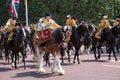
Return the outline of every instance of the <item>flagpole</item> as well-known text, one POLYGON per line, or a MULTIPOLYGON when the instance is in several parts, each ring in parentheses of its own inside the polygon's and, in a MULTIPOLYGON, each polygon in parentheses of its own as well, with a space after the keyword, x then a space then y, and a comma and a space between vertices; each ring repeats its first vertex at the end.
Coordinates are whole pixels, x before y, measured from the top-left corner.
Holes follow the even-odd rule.
POLYGON ((30 32, 30 30, 28 24, 28 7, 27 0, 25 0, 25 6, 26 18, 26 26, 29 32, 30 32))

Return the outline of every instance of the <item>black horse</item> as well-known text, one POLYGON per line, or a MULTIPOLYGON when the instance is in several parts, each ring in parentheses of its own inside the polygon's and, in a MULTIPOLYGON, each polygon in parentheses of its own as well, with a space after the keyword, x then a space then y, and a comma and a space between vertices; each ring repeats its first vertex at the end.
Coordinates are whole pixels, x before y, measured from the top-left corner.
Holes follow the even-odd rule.
POLYGON ((24 64, 24 69, 26 69, 25 62, 26 53, 25 48, 25 43, 24 39, 25 39, 24 33, 22 29, 23 28, 15 28, 13 29, 14 33, 12 40, 8 42, 6 39, 6 45, 5 52, 7 55, 6 56, 6 60, 8 56, 9 58, 9 52, 12 52, 12 67, 17 68, 17 59, 19 59, 19 54, 17 53, 21 52, 22 58, 22 60, 24 64))
POLYGON ((120 26, 115 26, 110 30, 112 31, 114 38, 115 36, 116 44, 116 48, 117 52, 119 52, 120 46, 120 26))
POLYGON ((4 30, 3 30, 1 31, 0 32, 0 58, 1 56, 3 60, 3 56, 2 52, 3 54, 4 44, 4 30))
MULTIPOLYGON (((87 24, 82 24, 80 28, 80 25, 77 30, 79 38, 81 35, 83 40, 84 45, 83 43, 84 47, 84 51, 88 54, 91 54, 89 53, 90 51, 91 40, 92 28, 90 29, 89 25, 87 24)), ((82 53, 83 53, 82 49, 81 52, 82 53)))
POLYGON ((93 40, 92 49, 93 47, 94 55, 96 60, 100 58, 101 56, 100 51, 98 51, 98 57, 96 53, 96 49, 98 46, 100 50, 100 48, 103 44, 106 45, 107 51, 108 49, 109 57, 108 59, 110 60, 111 58, 111 53, 113 52, 114 57, 117 62, 117 56, 116 58, 115 49, 114 51, 116 43, 114 33, 113 34, 114 30, 113 32, 114 28, 110 29, 108 28, 104 28, 102 31, 101 35, 101 39, 94 38, 96 37, 94 35, 92 39, 93 40))
POLYGON ((75 50, 75 53, 73 62, 74 64, 77 56, 78 65, 79 63, 80 65, 79 53, 79 49, 80 49, 82 45, 84 45, 85 36, 88 35, 89 35, 87 26, 85 25, 87 24, 81 24, 83 25, 79 25, 76 29, 75 27, 70 27, 72 28, 71 32, 72 30, 72 33, 69 44, 67 52, 68 54, 68 62, 70 62, 70 56, 69 52, 72 46, 74 46, 75 50), (71 46, 71 44, 72 44, 72 45, 71 46))

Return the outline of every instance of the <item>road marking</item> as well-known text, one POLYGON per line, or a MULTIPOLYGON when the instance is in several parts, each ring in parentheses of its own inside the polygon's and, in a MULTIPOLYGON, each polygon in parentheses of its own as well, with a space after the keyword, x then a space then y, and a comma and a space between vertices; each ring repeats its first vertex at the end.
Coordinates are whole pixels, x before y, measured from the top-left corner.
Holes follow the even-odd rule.
POLYGON ((120 68, 120 66, 112 65, 105 65, 103 66, 109 67, 120 68))

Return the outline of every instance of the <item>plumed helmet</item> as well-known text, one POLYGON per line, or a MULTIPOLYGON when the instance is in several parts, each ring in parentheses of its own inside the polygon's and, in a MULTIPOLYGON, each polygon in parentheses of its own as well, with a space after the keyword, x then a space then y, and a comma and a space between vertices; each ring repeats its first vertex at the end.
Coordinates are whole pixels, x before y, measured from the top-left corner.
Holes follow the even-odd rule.
POLYGON ((101 17, 104 18, 108 18, 108 16, 104 14, 102 14, 101 17))
POLYGON ((67 18, 71 16, 69 13, 67 16, 67 18))
POLYGON ((10 25, 11 24, 13 19, 11 18, 9 19, 8 20, 6 24, 6 25, 10 25))
POLYGON ((104 15, 103 18, 108 18, 108 16, 104 15))

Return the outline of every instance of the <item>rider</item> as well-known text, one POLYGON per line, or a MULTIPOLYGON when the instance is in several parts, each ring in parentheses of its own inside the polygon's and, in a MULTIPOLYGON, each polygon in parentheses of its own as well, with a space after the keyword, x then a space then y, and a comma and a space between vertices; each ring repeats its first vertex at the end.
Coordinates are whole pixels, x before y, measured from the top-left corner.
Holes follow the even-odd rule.
POLYGON ((116 16, 116 19, 114 21, 113 26, 117 26, 120 25, 120 15, 116 16))
POLYGON ((61 26, 56 23, 52 18, 51 14, 50 13, 46 13, 45 15, 46 16, 41 18, 40 17, 39 22, 44 22, 45 23, 50 27, 54 29, 61 27, 61 26))
POLYGON ((79 22, 79 25, 85 24, 85 20, 81 18, 79 22))
POLYGON ((75 17, 71 16, 72 15, 67 15, 66 26, 68 26, 77 27, 77 26, 76 22, 75 17))
POLYGON ((8 34, 9 32, 8 40, 6 41, 11 41, 14 33, 13 29, 15 26, 16 22, 16 18, 12 17, 14 18, 10 18, 7 22, 5 26, 5 30, 8 34))
POLYGON ((93 20, 90 25, 93 27, 93 31, 96 31, 97 30, 97 26, 95 25, 95 21, 93 20))
POLYGON ((4 30, 4 27, 2 25, 0 28, 0 32, 4 30))
POLYGON ((101 36, 100 38, 102 30, 107 27, 107 28, 111 28, 111 27, 107 19, 107 17, 108 16, 104 15, 103 14, 102 19, 100 22, 98 26, 99 26, 99 30, 96 34, 95 36, 96 38, 101 39, 101 36))

